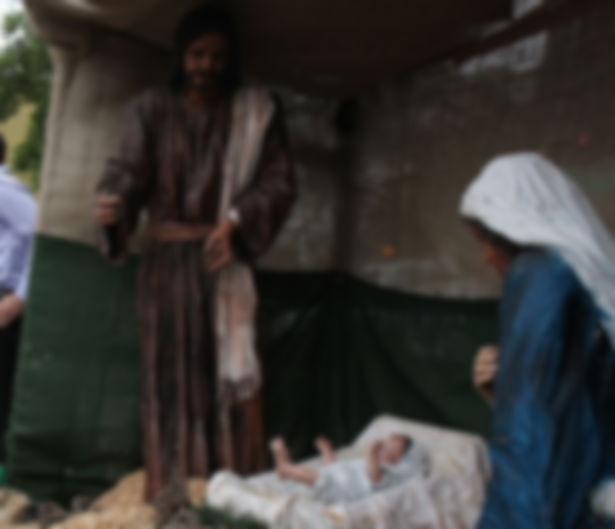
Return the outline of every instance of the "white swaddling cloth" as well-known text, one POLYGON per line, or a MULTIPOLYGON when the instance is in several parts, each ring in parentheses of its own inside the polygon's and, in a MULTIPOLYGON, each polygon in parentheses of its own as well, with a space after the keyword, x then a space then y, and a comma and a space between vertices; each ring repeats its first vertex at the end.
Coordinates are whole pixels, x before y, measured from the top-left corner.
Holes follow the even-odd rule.
POLYGON ((369 477, 367 463, 365 459, 344 460, 335 462, 320 469, 319 476, 313 490, 314 498, 318 501, 328 505, 350 503, 363 499, 373 493, 393 488, 413 478, 426 476, 429 472, 429 461, 426 451, 414 441, 401 460, 397 463, 383 465, 383 478, 377 483, 373 483, 369 477))
MULTIPOLYGON (((248 516, 256 519, 272 529, 469 529, 475 527, 484 501, 484 487, 489 475, 489 458, 484 440, 477 436, 423 424, 391 416, 382 416, 373 420, 352 444, 337 451, 338 460, 359 460, 361 454, 374 442, 395 434, 405 435, 413 439, 417 446, 426 452, 423 466, 425 473, 386 490, 375 490, 362 500, 327 505, 314 498, 314 488, 291 480, 280 478, 275 471, 245 479, 228 472, 217 473, 210 482, 206 494, 207 503, 213 507, 227 510, 238 516, 248 516)), ((321 459, 313 459, 302 463, 318 471, 324 466, 321 459)))

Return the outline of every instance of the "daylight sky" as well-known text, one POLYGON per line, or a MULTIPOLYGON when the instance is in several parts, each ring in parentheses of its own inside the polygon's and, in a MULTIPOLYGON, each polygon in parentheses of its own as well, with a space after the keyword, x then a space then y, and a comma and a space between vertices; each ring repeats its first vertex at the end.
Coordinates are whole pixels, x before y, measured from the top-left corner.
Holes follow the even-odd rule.
MULTIPOLYGON (((3 16, 12 11, 22 9, 22 4, 21 0, 0 0, 0 22, 5 17, 3 16)), ((4 37, 0 31, 0 47, 4 45, 5 41, 4 37)))

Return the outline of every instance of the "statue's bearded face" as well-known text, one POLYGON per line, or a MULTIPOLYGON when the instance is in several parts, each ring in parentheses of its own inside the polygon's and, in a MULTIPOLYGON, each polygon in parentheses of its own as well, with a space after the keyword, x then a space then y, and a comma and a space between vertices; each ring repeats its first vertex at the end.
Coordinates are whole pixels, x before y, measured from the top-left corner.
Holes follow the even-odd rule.
POLYGON ((189 89, 201 91, 207 91, 220 90, 229 66, 229 44, 228 39, 225 35, 218 33, 206 33, 192 41, 185 51, 183 64, 187 83, 189 89))

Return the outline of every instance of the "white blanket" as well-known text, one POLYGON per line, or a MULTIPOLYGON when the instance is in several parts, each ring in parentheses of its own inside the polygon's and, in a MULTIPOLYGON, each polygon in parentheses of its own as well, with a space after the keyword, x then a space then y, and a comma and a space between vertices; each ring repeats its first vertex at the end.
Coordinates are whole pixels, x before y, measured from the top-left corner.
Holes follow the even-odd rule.
MULTIPOLYGON (((345 505, 326 506, 315 501, 306 487, 278 479, 275 474, 270 473, 243 480, 228 472, 219 473, 210 481, 206 501, 214 507, 227 509, 239 515, 247 515, 262 521, 273 529, 470 529, 476 524, 483 504, 485 485, 489 475, 488 457, 485 442, 476 436, 386 416, 374 420, 354 444, 338 453, 339 458, 359 458, 370 442, 397 432, 409 435, 428 450, 431 463, 431 472, 424 478, 410 480, 394 488, 376 493, 364 500, 345 505)), ((313 460, 305 463, 318 466, 320 462, 313 460)))

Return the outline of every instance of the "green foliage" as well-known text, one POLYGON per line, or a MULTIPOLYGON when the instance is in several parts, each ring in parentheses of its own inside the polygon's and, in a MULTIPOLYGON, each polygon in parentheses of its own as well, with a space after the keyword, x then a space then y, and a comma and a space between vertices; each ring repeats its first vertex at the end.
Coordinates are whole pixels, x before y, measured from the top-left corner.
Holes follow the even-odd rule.
POLYGON ((31 184, 34 189, 39 187, 40 173, 44 152, 45 128, 48 110, 48 97, 45 97, 35 108, 31 116, 26 137, 22 143, 17 146, 14 156, 14 165, 17 171, 24 172, 31 175, 31 184))
POLYGON ((31 116, 26 138, 22 144, 18 146, 14 156, 14 165, 16 170, 32 174, 34 187, 36 187, 42 161, 46 119, 49 105, 49 96, 52 72, 51 63, 46 45, 43 40, 36 36, 25 13, 17 12, 5 16, 2 29, 9 43, 0 53, 0 121, 8 120, 24 103, 34 104, 34 110, 31 116))
POLYGON ((212 529, 267 529, 266 526, 259 522, 249 518, 241 518, 235 517, 227 512, 209 507, 200 510, 201 523, 212 529))

